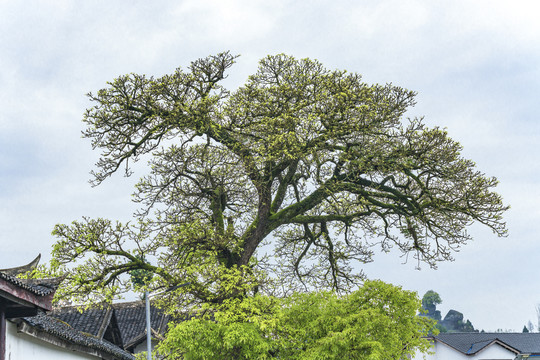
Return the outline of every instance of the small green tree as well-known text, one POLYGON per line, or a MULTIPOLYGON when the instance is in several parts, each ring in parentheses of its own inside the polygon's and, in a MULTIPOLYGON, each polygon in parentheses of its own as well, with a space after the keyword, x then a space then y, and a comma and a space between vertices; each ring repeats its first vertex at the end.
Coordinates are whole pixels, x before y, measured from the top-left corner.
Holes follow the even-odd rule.
POLYGON ((378 281, 366 281, 362 287, 348 295, 339 296, 331 292, 303 293, 282 299, 258 295, 254 297, 230 299, 217 306, 206 306, 201 315, 171 327, 166 339, 159 347, 159 351, 172 359, 202 360, 207 359, 267 359, 271 358, 292 359, 402 359, 419 351, 426 352, 429 348, 429 342, 424 338, 433 328, 435 321, 416 315, 420 307, 420 302, 415 293, 378 281))
POLYGON ((441 315, 440 311, 436 310, 437 305, 442 303, 442 299, 440 298, 439 294, 432 290, 428 290, 424 295, 422 299, 422 308, 426 310, 427 312, 426 316, 428 316, 438 321, 442 320, 441 319, 441 315))

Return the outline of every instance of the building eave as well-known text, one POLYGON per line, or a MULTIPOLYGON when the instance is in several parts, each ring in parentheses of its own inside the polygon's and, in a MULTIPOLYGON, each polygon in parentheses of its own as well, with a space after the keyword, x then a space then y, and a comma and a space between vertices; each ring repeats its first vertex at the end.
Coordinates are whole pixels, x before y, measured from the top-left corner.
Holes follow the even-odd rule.
POLYGON ((17 331, 36 338, 59 347, 74 351, 80 352, 96 356, 102 359, 107 360, 114 360, 118 358, 110 354, 103 351, 79 344, 75 344, 66 340, 49 333, 43 330, 33 327, 22 321, 17 326, 17 331))
POLYGON ((28 307, 36 307, 48 311, 52 310, 52 300, 54 295, 54 291, 46 295, 41 296, 30 291, 0 277, 0 296, 8 300, 13 303, 28 307))

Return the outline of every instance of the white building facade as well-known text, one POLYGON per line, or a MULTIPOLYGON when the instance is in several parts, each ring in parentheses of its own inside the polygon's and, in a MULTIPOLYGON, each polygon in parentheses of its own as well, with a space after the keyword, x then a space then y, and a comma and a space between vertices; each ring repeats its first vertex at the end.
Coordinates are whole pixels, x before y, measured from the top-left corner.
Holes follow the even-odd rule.
POLYGON ((417 354, 412 360, 418 360, 422 359, 429 360, 503 360, 540 359, 540 333, 444 333, 431 338, 433 346, 430 354, 417 354))

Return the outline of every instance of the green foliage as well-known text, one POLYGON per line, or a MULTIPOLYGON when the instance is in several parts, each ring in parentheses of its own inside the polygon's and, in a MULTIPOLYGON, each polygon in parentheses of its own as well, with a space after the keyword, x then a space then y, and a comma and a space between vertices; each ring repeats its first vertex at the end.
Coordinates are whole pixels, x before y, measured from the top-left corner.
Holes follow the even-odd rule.
POLYGON ((415 293, 379 281, 367 281, 360 289, 348 295, 338 296, 333 292, 297 293, 287 298, 281 299, 259 295, 241 299, 231 299, 213 307, 207 306, 198 316, 171 327, 166 339, 159 345, 159 352, 172 359, 267 359, 272 358, 295 359, 402 359, 418 350, 424 352, 429 349, 429 342, 424 338, 433 328, 435 322, 424 317, 415 316, 421 305, 415 293))
POLYGON ((375 250, 387 251, 392 247, 431 266, 452 258, 452 253, 470 239, 466 228, 475 221, 485 225, 501 236, 507 232, 501 214, 507 209, 499 195, 492 191, 498 181, 479 172, 472 161, 461 157, 461 146, 439 128, 427 128, 421 119, 404 119, 406 111, 415 104, 415 93, 394 85, 365 84, 359 74, 327 69, 315 60, 294 58, 286 55, 268 56, 260 61, 258 70, 240 88, 231 92, 220 85, 236 58, 227 52, 193 62, 187 70, 177 69, 174 73, 157 78, 133 74, 118 77, 101 90, 88 95, 93 104, 83 117, 86 127, 83 134, 101 154, 92 178, 96 186, 121 168, 130 176, 130 163, 148 159, 148 171, 136 186, 133 199, 141 205, 133 223, 123 224, 105 219, 87 219, 57 225, 52 232, 58 239, 53 249, 52 271, 66 272, 67 278, 59 295, 81 302, 107 301, 132 288, 129 274, 139 270, 152 275, 148 289, 165 288, 189 282, 189 286, 167 294, 171 302, 187 306, 220 302, 240 294, 271 293, 276 289, 298 290, 327 289, 346 291, 361 282, 363 273, 352 271, 357 264, 371 261, 375 250), (273 247, 266 257, 260 250, 265 243, 273 247))
POLYGON ((428 290, 424 295, 422 299, 422 306, 425 310, 426 309, 430 308, 442 303, 442 299, 440 298, 439 294, 432 290, 428 290))
MULTIPOLYGON (((128 273, 131 277, 131 281, 135 289, 139 289, 144 287, 145 286, 150 283, 153 275, 153 273, 147 270, 137 268, 137 269, 132 270, 128 273)), ((145 257, 139 257, 142 261, 146 262, 147 261, 143 258, 145 257)))
POLYGON ((445 326, 444 326, 438 322, 437 323, 435 326, 435 327, 439 333, 444 333, 448 332, 448 331, 445 326))
POLYGON ((425 316, 427 316, 439 321, 441 320, 441 315, 440 311, 436 310, 436 306, 442 302, 442 301, 438 293, 437 293, 432 290, 428 290, 424 295, 422 299, 422 308, 426 310, 425 316))

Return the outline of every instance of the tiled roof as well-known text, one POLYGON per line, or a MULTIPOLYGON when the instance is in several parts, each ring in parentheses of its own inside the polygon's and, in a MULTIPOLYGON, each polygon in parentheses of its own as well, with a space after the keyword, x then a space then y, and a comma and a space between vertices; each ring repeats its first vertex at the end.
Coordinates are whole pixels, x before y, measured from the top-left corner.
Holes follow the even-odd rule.
MULTIPOLYGON (((128 349, 132 348, 145 339, 146 329, 145 301, 137 301, 133 302, 116 303, 111 306, 103 308, 92 308, 80 311, 78 307, 65 307, 56 309, 49 314, 78 330, 102 338, 109 326, 113 327, 117 326, 121 341, 112 340, 115 344, 128 349)), ((151 325, 153 332, 163 335, 167 329, 167 324, 169 317, 162 311, 151 305, 151 325)))
POLYGON ((84 310, 81 310, 77 307, 64 307, 62 308, 54 309, 50 314, 50 315, 67 323, 77 330, 94 335, 102 338, 103 334, 99 330, 103 330, 103 326, 107 326, 111 316, 111 312, 110 308, 92 308, 84 310))
POLYGON ((46 296, 50 294, 56 290, 62 278, 48 279, 20 279, 6 273, 0 272, 0 278, 8 282, 26 290, 36 295, 41 296, 46 296))
POLYGON ((522 354, 540 354, 540 333, 443 333, 433 337, 438 340, 465 354, 471 355, 478 352, 494 342, 499 342, 516 351, 522 354))
POLYGON ((488 346, 497 341, 497 339, 490 339, 482 341, 481 341, 471 344, 470 348, 468 349, 466 353, 469 354, 474 354, 478 352, 488 346))
POLYGON ((134 360, 134 356, 117 346, 106 341, 76 330, 64 322, 51 316, 41 313, 36 316, 19 319, 19 324, 22 322, 27 324, 33 328, 54 336, 69 343, 78 345, 99 351, 111 355, 113 359, 124 360, 134 360))
POLYGON ((26 265, 10 268, 0 269, 0 278, 5 280, 8 282, 39 296, 47 296, 56 290, 59 284, 64 278, 42 279, 20 279, 16 277, 20 274, 23 274, 36 268, 41 258, 41 253, 35 259, 26 265))
MULTIPOLYGON (((130 346, 139 339, 142 335, 146 333, 145 303, 141 301, 136 302, 119 303, 113 304, 113 306, 118 325, 122 338, 123 343, 125 348, 130 346)), ((168 318, 161 310, 151 305, 151 328, 159 334, 163 334, 166 330, 168 318)))

